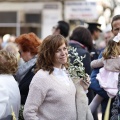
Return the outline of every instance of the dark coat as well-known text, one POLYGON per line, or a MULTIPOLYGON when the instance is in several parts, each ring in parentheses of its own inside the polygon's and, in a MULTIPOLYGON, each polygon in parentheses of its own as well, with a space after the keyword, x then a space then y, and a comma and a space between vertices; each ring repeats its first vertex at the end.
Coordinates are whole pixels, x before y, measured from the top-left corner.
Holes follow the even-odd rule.
POLYGON ((91 51, 90 50, 91 61, 96 60, 94 59, 98 59, 98 53, 96 49, 95 50, 94 45, 91 51))
POLYGON ((24 105, 26 101, 29 90, 29 86, 34 75, 35 75, 34 70, 35 66, 36 65, 32 66, 28 72, 24 77, 19 84, 19 86, 21 97, 21 104, 24 105))

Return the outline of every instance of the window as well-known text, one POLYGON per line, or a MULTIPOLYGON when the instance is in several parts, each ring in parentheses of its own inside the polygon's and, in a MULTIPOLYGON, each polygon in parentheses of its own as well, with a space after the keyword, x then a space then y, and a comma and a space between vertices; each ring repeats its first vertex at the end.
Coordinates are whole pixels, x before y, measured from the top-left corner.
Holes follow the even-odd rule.
POLYGON ((40 14, 36 13, 32 14, 25 14, 25 19, 26 23, 40 23, 41 22, 41 18, 40 14))
POLYGON ((17 21, 17 12, 0 12, 0 23, 16 23, 17 21))

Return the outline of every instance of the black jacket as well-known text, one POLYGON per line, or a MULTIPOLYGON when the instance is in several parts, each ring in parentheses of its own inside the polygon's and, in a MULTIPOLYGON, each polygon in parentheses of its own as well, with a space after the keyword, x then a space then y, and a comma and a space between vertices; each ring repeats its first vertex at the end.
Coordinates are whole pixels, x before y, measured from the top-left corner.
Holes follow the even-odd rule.
POLYGON ((91 60, 92 61, 96 59, 98 59, 98 55, 99 55, 96 49, 95 50, 94 46, 90 52, 91 60))
POLYGON ((34 70, 35 66, 36 65, 32 66, 28 72, 24 77, 19 84, 19 86, 21 97, 21 104, 24 105, 26 101, 29 90, 29 86, 34 75, 35 75, 34 70))

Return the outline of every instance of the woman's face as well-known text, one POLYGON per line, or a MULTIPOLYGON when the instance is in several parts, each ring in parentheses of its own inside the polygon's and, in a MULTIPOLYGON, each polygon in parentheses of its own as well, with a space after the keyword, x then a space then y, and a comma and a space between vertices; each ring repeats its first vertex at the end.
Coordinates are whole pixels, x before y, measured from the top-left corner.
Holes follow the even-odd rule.
POLYGON ((112 31, 115 37, 120 31, 120 20, 119 19, 115 21, 112 23, 112 31))
POLYGON ((63 64, 67 63, 68 53, 67 47, 65 43, 59 47, 55 53, 54 62, 54 67, 61 68, 63 64))
POLYGON ((24 52, 21 47, 20 45, 18 46, 19 50, 18 53, 19 51, 20 56, 25 62, 29 61, 32 57, 31 53, 29 52, 24 52))

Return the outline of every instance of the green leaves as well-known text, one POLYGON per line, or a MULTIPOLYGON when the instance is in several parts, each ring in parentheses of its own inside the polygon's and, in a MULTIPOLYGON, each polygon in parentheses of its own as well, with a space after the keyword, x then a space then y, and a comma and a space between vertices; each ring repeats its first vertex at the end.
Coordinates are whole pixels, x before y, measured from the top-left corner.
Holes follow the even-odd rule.
POLYGON ((78 56, 78 54, 76 50, 77 50, 77 48, 71 47, 69 47, 68 50, 70 54, 69 55, 70 58, 74 60, 72 61, 69 60, 69 66, 68 70, 69 74, 72 78, 83 78, 84 80, 87 79, 88 76, 87 76, 85 72, 85 67, 84 69, 83 64, 82 60, 86 57, 84 56, 78 56))

